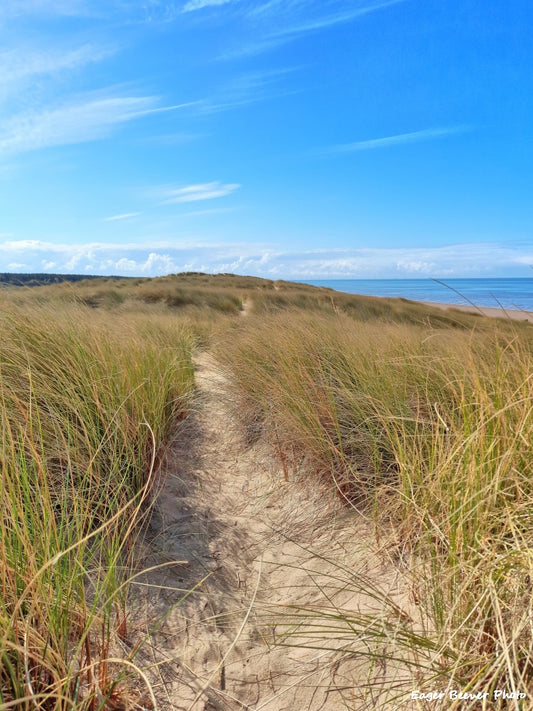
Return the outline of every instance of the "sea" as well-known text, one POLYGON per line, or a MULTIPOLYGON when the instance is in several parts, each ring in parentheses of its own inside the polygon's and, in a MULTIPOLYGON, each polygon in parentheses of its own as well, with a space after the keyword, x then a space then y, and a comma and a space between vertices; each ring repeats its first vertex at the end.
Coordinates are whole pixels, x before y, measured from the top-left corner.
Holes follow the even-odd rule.
POLYGON ((383 297, 402 297, 410 300, 463 305, 533 311, 533 277, 526 278, 458 278, 438 280, 432 279, 354 279, 308 280, 304 282, 312 285, 328 287, 341 292, 383 297))

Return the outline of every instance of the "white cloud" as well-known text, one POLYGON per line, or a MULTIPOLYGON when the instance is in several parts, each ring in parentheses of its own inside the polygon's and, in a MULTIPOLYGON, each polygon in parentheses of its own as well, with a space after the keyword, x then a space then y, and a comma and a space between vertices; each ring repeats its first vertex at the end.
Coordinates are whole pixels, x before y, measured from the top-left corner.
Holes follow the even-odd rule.
POLYGON ((176 270, 176 263, 173 257, 167 254, 159 254, 155 252, 150 252, 146 260, 140 266, 141 271, 148 274, 166 274, 176 270))
POLYGON ((48 249, 54 246, 50 243, 37 240, 16 240, 10 239, 0 244, 0 254, 2 251, 13 252, 22 252, 30 250, 41 250, 48 249))
POLYGON ((220 57, 224 59, 232 59, 240 57, 252 56, 269 51, 286 42, 293 41, 303 34, 325 30, 333 26, 356 21, 371 13, 407 2, 406 0, 327 0, 268 0, 259 4, 253 3, 245 7, 245 14, 252 28, 251 39, 229 49, 220 57))
POLYGON ((66 70, 73 70, 91 63, 97 62, 113 54, 114 50, 87 44, 77 48, 60 50, 53 48, 39 50, 29 46, 20 46, 15 49, 7 49, 0 52, 0 86, 3 90, 10 89, 16 89, 20 87, 20 83, 43 75, 53 75, 66 70))
POLYGON ((119 259, 114 263, 110 259, 110 266, 115 266, 118 274, 125 274, 135 272, 138 267, 136 260, 129 259, 124 257, 119 259))
POLYGON ((127 213, 119 214, 104 218, 104 221, 116 221, 128 219, 135 217, 142 214, 143 213, 137 212, 133 212, 131 213, 127 213))
POLYGON ((186 13, 189 12, 202 9, 207 7, 218 6, 228 4, 236 0, 189 0, 184 6, 182 12, 186 13))
POLYGON ((383 2, 376 2, 365 5, 360 4, 356 7, 349 5, 343 10, 333 14, 320 15, 314 19, 297 24, 279 28, 275 33, 277 35, 294 35, 312 31, 316 31, 339 24, 346 23, 354 20, 372 12, 405 2, 407 0, 388 0, 383 2))
POLYGON ((40 149, 52 146, 67 145, 101 139, 109 135, 114 126, 152 114, 180 109, 190 104, 184 104, 160 107, 156 105, 158 97, 150 96, 103 96, 99 93, 82 95, 78 100, 56 108, 25 112, 0 122, 0 152, 13 153, 40 149))
POLYGON ((406 0, 269 0, 260 4, 253 2, 242 5, 241 15, 247 24, 245 34, 241 35, 237 33, 226 49, 220 54, 219 59, 230 60, 256 56, 276 49, 282 45, 297 40, 306 34, 325 31, 335 26, 357 22, 364 19, 367 15, 381 11, 386 11, 410 1, 406 0))
POLYGON ((329 153, 345 153, 386 148, 438 139, 466 132, 471 129, 466 126, 453 126, 449 127, 434 128, 373 139, 349 143, 335 145, 318 152, 326 154, 329 153))
MULTIPOLYGON (((331 27, 356 21, 369 14, 407 2, 407 0, 268 0, 261 3, 253 2, 240 4, 241 14, 247 24, 247 33, 237 39, 220 55, 220 59, 227 60, 258 55, 272 50, 287 42, 293 41, 304 34, 326 30, 331 27)), ((193 0, 188 5, 197 4, 193 0)), ((204 0, 198 0, 202 5, 204 0)))
POLYGON ((84 14, 87 10, 87 4, 85 0, 2 0, 2 4, 0 8, 0 19, 6 17, 15 17, 25 15, 45 15, 74 16, 80 14, 84 14))
POLYGON ((1 0, 0 9, 0 20, 5 19, 23 18, 36 19, 51 17, 113 17, 128 18, 128 22, 166 22, 175 20, 179 15, 206 7, 226 4, 236 0, 1 0))
POLYGON ((185 203, 212 199, 216 198, 225 197, 241 187, 240 184, 235 183, 225 184, 217 181, 200 184, 194 184, 179 188, 162 188, 155 192, 164 203, 185 203))
POLYGON ((142 244, 114 244, 92 243, 76 245, 60 244, 36 240, 7 240, 0 243, 0 272, 8 270, 35 272, 50 271, 61 273, 86 273, 110 275, 139 275, 152 276, 183 271, 234 272, 274 278, 360 278, 411 277, 446 278, 466 276, 478 277, 504 274, 529 276, 528 266, 533 263, 533 246, 510 246, 484 243, 451 245, 431 248, 347 249, 323 249, 289 252, 269 245, 257 244, 210 242, 162 241, 147 239, 142 244))
POLYGON ((399 272, 411 273, 425 275, 437 273, 439 269, 439 265, 434 262, 430 262, 422 260, 401 260, 396 263, 396 267, 399 272))
POLYGON ((295 93, 296 91, 280 88, 280 82, 285 76, 298 70, 299 66, 269 70, 245 72, 236 76, 231 80, 226 82, 211 96, 197 102, 199 112, 208 114, 242 107, 262 101, 275 99, 295 93))
MULTIPOLYGON (((277 12, 282 4, 286 7, 291 4, 288 0, 268 0, 266 3, 253 5, 250 9, 248 13, 250 17, 263 16, 266 14, 271 13, 274 8, 277 12)), ((294 1, 292 4, 294 5, 294 1)))

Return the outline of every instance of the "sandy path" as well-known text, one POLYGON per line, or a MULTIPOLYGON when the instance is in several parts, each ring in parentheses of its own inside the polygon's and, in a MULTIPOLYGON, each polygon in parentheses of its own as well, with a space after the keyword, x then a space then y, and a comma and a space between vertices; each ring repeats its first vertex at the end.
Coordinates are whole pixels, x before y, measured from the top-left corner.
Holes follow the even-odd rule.
MULTIPOLYGON (((371 552, 369 524, 341 505, 332 492, 285 480, 265 443, 246 445, 238 431, 228 384, 211 357, 203 354, 196 359, 197 409, 180 431, 177 443, 173 446, 146 541, 142 566, 166 566, 144 574, 135 585, 137 640, 147 625, 150 638, 138 660, 147 669, 161 708, 195 711, 218 709, 249 709, 271 711, 308 709, 312 711, 363 707, 359 681, 369 670, 365 662, 331 651, 279 645, 289 605, 317 606, 329 613, 339 608, 353 612, 375 610, 376 605, 339 566, 369 577, 401 603, 397 580, 390 565, 371 552)), ((334 648, 353 645, 353 635, 333 634, 326 646, 334 648)), ((298 640, 311 640, 309 626, 300 627, 298 640)), ((379 703, 367 699, 368 707, 375 708, 379 703)), ((374 678, 386 673, 382 670, 373 670, 374 678)))

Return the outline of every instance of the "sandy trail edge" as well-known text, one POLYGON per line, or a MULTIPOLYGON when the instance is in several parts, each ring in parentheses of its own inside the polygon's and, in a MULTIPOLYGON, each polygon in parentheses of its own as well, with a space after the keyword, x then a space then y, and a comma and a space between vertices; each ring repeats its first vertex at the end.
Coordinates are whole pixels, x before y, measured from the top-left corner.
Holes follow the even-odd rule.
MULTIPOLYGON (((160 708, 184 711, 209 711, 215 709, 246 709, 274 711, 305 709, 327 711, 344 708, 387 708, 383 687, 389 688, 400 670, 370 667, 364 658, 336 652, 279 645, 281 634, 288 629, 285 616, 289 605, 319 606, 323 611, 379 612, 375 601, 351 579, 351 570, 378 586, 400 606, 409 607, 405 583, 391 564, 372 550, 371 524, 342 505, 329 489, 306 485, 302 471, 300 482, 286 482, 265 442, 246 446, 238 431, 227 380, 211 357, 205 354, 196 357, 197 407, 183 427, 172 448, 139 564, 143 567, 164 566, 146 573, 133 585, 132 638, 140 639, 149 632, 138 660, 152 682, 160 708), (372 692, 362 692, 362 681, 370 677, 377 684, 372 692)), ((335 634, 326 642, 328 647, 357 647, 352 635, 335 634)), ((306 624, 287 643, 316 640, 306 624)))

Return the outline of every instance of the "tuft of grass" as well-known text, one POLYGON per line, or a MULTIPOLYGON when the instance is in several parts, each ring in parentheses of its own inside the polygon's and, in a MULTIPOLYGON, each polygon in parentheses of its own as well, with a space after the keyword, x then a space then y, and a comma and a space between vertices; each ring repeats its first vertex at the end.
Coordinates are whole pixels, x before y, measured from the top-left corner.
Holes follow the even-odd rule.
POLYGON ((186 415, 193 383, 191 356, 193 338, 188 328, 168 319, 124 318, 118 321, 104 312, 97 314, 87 307, 73 306, 59 311, 37 306, 30 310, 13 307, 1 314, 0 377, 1 476, 0 485, 1 528, 0 551, 0 704, 3 708, 40 709, 101 709, 126 707, 128 697, 135 693, 133 651, 127 651, 127 585, 134 542, 148 509, 160 451, 177 419, 186 415))

